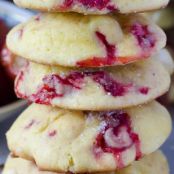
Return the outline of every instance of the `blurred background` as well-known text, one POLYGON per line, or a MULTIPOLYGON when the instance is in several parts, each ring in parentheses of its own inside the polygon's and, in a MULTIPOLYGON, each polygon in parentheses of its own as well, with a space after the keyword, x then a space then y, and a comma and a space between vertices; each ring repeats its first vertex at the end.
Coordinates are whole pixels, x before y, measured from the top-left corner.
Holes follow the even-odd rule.
MULTIPOLYGON (((8 149, 7 149, 5 137, 5 133, 8 129, 15 119, 24 108, 28 105, 26 101, 19 100, 15 97, 14 90, 14 79, 19 70, 27 63, 27 61, 15 55, 8 50, 5 43, 6 34, 8 33, 9 29, 18 23, 22 22, 26 20, 33 15, 33 12, 24 9, 20 9, 12 4, 10 0, 0 0, 0 171, 2 168, 8 153, 8 149)), ((164 29, 166 33, 168 38, 167 45, 166 49, 162 50, 159 56, 164 65, 169 71, 171 75, 172 79, 171 87, 168 93, 158 99, 161 103, 167 107, 171 113, 172 117, 174 117, 174 75, 172 75, 174 68, 173 58, 174 56, 174 1, 171 1, 168 7, 162 10, 143 14, 144 15, 151 19, 164 29)), ((170 137, 167 142, 163 145, 162 150, 166 154, 169 161, 170 166, 171 170, 171 174, 174 174, 174 133, 173 131, 170 137)))

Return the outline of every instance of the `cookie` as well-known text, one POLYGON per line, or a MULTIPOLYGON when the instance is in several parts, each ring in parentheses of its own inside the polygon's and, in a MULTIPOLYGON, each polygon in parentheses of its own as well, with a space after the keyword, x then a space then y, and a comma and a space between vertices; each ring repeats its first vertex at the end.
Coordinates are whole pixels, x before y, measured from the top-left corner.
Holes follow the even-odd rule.
POLYGON ((173 7, 167 7, 167 8, 160 10, 152 12, 146 13, 145 12, 145 16, 149 17, 149 19, 153 20, 155 22, 161 27, 166 30, 172 28, 174 25, 173 16, 174 14, 173 7))
POLYGON ((7 45, 10 50, 16 54, 29 60, 44 64, 77 67, 95 67, 126 64, 146 58, 157 52, 166 45, 166 37, 163 31, 155 24, 145 18, 141 15, 117 16, 115 15, 93 16, 84 16, 79 14, 67 13, 57 13, 55 14, 43 14, 35 17, 26 23, 21 24, 14 28, 7 36, 7 45))
POLYGON ((170 48, 166 48, 161 50, 160 51, 160 52, 155 55, 156 59, 159 60, 160 60, 160 61, 168 72, 169 72, 170 75, 172 75, 174 71, 174 64, 173 53, 171 49, 170 48))
POLYGON ((160 151, 156 151, 149 155, 144 157, 144 158, 138 161, 133 162, 131 165, 115 173, 118 174, 151 174, 156 174, 154 173, 161 174, 169 174, 169 168, 167 160, 164 154, 160 151))
MULTIPOLYGON (((161 174, 169 174, 169 169, 167 160, 163 153, 161 151, 157 151, 153 153, 147 156, 146 156, 140 160, 132 163, 131 165, 123 169, 119 170, 115 172, 105 172, 101 174, 134 174, 132 173, 140 174, 144 173, 142 174, 152 174, 156 173, 161 174)), ((44 171, 39 170, 34 162, 20 158, 9 156, 7 160, 2 174, 12 174, 10 173, 19 174, 57 174, 59 173, 44 171)))
POLYGON ((0 63, 3 67, 6 73, 10 79, 14 80, 17 75, 22 67, 26 66, 27 64, 27 63, 26 59, 24 59, 20 57, 13 54, 6 46, 5 44, 0 54, 0 63))
POLYGON ((27 99, 32 102, 49 105, 78 110, 108 110, 128 107, 145 103, 154 99, 165 93, 169 89, 170 81, 170 75, 160 62, 156 59, 152 57, 152 58, 134 63, 124 66, 120 66, 96 69, 77 69, 60 67, 56 67, 31 63, 19 73, 15 82, 15 90, 18 97, 21 98, 27 99))
POLYGON ((136 159, 140 159, 144 155, 150 154, 159 148, 169 135, 171 131, 171 118, 165 107, 154 101, 148 104, 127 109, 101 112, 86 112, 69 110, 65 110, 54 107, 36 104, 33 104, 22 113, 7 133, 8 146, 11 152, 16 156, 31 160, 34 160, 39 168, 44 170, 58 172, 68 172, 68 171, 76 173, 113 171, 124 167, 131 163, 136 159))
POLYGON ((64 1, 58 0, 51 0, 47 1, 39 0, 31 1, 33 0, 14 0, 14 2, 18 5, 22 7, 27 8, 43 11, 56 12, 70 12, 70 11, 82 13, 87 14, 105 14, 111 12, 130 13, 147 11, 157 9, 166 6, 169 0, 151 0, 150 4, 148 0, 137 0, 133 1, 127 0, 91 0, 62 0, 64 1))

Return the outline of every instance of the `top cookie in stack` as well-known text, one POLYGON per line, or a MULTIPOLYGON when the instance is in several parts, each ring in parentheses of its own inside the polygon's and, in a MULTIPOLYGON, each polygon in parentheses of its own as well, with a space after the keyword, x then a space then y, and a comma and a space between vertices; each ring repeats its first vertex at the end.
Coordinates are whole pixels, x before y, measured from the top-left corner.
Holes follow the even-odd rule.
POLYGON ((48 0, 50 1, 44 0, 34 0, 36 1, 28 0, 14 0, 16 4, 17 4, 22 7, 31 9, 35 9, 40 11, 59 12, 77 12, 87 14, 105 14, 110 12, 114 12, 127 13, 141 12, 158 9, 163 7, 166 6, 169 1, 170 0, 151 0, 150 2, 147 0, 132 0, 134 1, 126 0, 48 0))
POLYGON ((16 0, 16 3, 26 8, 38 9, 56 13, 45 13, 38 15, 27 22, 19 25, 10 31, 7 38, 7 46, 14 53, 28 60, 28 64, 18 75, 15 84, 15 90, 18 97, 27 99, 34 103, 25 111, 20 116, 7 133, 8 147, 15 156, 29 160, 34 160, 39 168, 53 172, 110 172, 126 166, 146 155, 155 151, 164 143, 171 131, 171 119, 166 109, 154 100, 168 90, 170 83, 170 76, 168 72, 155 56, 166 45, 166 37, 163 31, 155 24, 140 14, 125 15, 121 14, 92 15, 118 11, 122 13, 129 13, 133 11, 142 11, 162 7, 167 4, 167 1, 156 0, 151 2, 144 0, 128 1, 124 0, 118 1, 86 0, 44 1, 16 0), (81 12, 89 15, 74 13, 57 13, 61 11, 68 11, 81 12))

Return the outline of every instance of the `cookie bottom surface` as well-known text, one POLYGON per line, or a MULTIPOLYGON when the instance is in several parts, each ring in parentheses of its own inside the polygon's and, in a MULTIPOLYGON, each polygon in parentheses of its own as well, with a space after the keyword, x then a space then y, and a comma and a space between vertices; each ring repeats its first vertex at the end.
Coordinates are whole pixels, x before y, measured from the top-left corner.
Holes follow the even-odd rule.
MULTIPOLYGON (((159 151, 157 151, 145 157, 144 158, 138 161, 134 162, 129 166, 116 172, 106 172, 101 174, 115 174, 113 173, 122 174, 135 174, 133 173, 140 174, 156 174, 154 173, 163 174, 169 174, 169 169, 167 161, 163 153, 159 151)), ((17 158, 10 156, 9 156, 5 165, 4 170, 2 174, 12 174, 10 173, 17 174, 58 174, 54 172, 42 171, 38 169, 34 162, 29 161, 21 158, 17 158)))

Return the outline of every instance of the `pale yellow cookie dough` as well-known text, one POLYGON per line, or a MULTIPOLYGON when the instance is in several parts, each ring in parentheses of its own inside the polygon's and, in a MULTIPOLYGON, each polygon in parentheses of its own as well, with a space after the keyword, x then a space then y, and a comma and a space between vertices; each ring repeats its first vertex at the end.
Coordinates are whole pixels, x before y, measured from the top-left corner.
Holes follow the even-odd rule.
MULTIPOLYGON (((142 174, 143 171, 143 174, 156 174, 154 173, 161 174, 169 174, 169 168, 167 160, 163 153, 159 151, 157 151, 153 153, 147 156, 146 156, 140 160, 132 163, 131 165, 123 169, 119 170, 115 172, 105 172, 101 174, 142 174)), ((9 156, 7 160, 2 174, 57 174, 59 173, 45 171, 39 170, 34 162, 20 158, 9 156)))
POLYGON ((31 63, 25 68, 18 76, 15 83, 15 91, 19 98, 25 98, 31 101, 36 103, 57 106, 64 108, 79 110, 108 110, 128 107, 145 103, 154 99, 160 96, 165 93, 169 89, 170 81, 170 76, 166 69, 161 64, 158 59, 152 57, 147 60, 141 61, 124 66, 119 66, 106 68, 94 69, 82 69, 84 70, 76 69, 59 67, 55 67, 31 63), (70 84, 63 83, 59 78, 66 79, 64 80, 68 81, 68 79, 70 84), (86 71, 94 74, 90 75, 85 74, 86 71), (82 74, 85 78, 80 78, 82 74), (43 80, 46 78, 48 80, 43 80))
POLYGON ((165 46, 166 42, 166 37, 163 31, 155 24, 145 18, 141 15, 128 15, 130 16, 118 15, 86 16, 78 14, 66 13, 46 14, 48 13, 34 17, 26 23, 20 24, 10 31, 7 37, 7 45, 10 50, 16 54, 29 60, 41 63, 53 65, 71 66, 92 67, 125 64, 151 56, 165 46))
POLYGON ((27 8, 41 10, 41 11, 58 12, 62 11, 67 12, 71 11, 76 12, 87 14, 105 14, 111 12, 130 13, 137 12, 141 12, 158 9, 163 7, 166 6, 169 1, 170 0, 151 0, 150 2, 147 0, 132 0, 134 1, 126 0, 97 0, 93 1, 89 0, 48 0, 50 1, 42 0, 14 0, 16 4, 22 7, 27 8))
POLYGON ((121 162, 122 167, 126 166, 134 161, 137 154, 148 155, 156 150, 165 142, 171 131, 171 119, 169 114, 165 108, 157 102, 154 101, 148 104, 118 111, 102 112, 86 112, 65 110, 48 106, 33 104, 22 113, 7 133, 8 146, 11 152, 17 156, 31 160, 34 160, 39 168, 45 170, 59 172, 66 172, 70 171, 76 173, 113 171, 117 169, 121 162), (115 156, 110 152, 104 151, 102 147, 96 146, 98 142, 97 138, 108 124, 107 119, 112 120, 110 127, 103 133, 104 140, 108 147, 117 148, 128 147, 115 156), (124 114, 129 114, 129 121, 122 125, 119 129, 118 136, 112 133, 112 127, 116 126, 121 123, 119 118, 124 118, 125 120, 124 114), (131 127, 129 131, 134 132, 134 137, 140 140, 138 144, 133 141, 133 144, 126 127, 128 122, 131 127), (115 113, 123 114, 117 117, 115 113))

